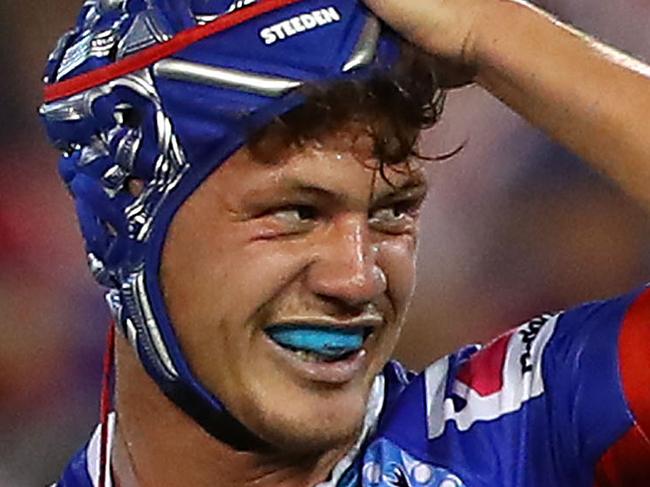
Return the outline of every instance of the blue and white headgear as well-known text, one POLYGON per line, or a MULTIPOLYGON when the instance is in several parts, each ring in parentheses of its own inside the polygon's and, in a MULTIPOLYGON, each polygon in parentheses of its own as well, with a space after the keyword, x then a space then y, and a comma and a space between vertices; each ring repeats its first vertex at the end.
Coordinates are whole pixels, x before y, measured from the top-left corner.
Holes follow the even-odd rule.
POLYGON ((52 142, 63 152, 58 169, 74 199, 92 273, 108 289, 107 298, 120 329, 135 349, 148 374, 154 379, 166 395, 208 431, 244 448, 253 439, 225 410, 219 399, 197 380, 184 357, 165 307, 158 276, 163 244, 173 215, 204 179, 247 142, 253 132, 305 101, 300 85, 367 76, 390 69, 399 57, 399 41, 358 0, 86 0, 75 28, 64 35, 49 58, 46 73, 45 102, 40 111, 52 142), (132 179, 144 181, 143 191, 136 196, 127 189, 132 179))

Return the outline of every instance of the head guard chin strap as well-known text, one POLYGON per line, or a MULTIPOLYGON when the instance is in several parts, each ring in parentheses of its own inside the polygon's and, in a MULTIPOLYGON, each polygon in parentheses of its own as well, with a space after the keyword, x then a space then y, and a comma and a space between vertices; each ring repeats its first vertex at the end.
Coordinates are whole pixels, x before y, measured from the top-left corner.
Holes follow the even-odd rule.
POLYGON ((305 101, 299 86, 356 77, 363 78, 389 70, 399 57, 398 40, 357 0, 86 0, 76 27, 63 36, 47 62, 45 100, 40 112, 52 141, 63 153, 59 165, 60 173, 74 199, 91 270, 96 279, 108 288, 107 299, 121 331, 129 339, 145 369, 164 393, 207 431, 241 449, 259 446, 257 439, 227 413, 219 399, 194 376, 182 352, 165 306, 158 278, 163 244, 173 215, 203 180, 246 143, 251 134, 305 101), (144 181, 143 191, 136 196, 127 189, 132 178, 144 181))

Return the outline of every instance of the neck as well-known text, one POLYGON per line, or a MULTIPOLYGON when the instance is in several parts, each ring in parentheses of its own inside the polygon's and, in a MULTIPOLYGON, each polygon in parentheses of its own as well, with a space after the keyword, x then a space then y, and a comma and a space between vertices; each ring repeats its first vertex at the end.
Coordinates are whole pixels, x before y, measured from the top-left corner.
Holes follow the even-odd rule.
POLYGON ((188 485, 195 487, 212 487, 216 485, 224 487, 279 487, 303 487, 312 486, 326 479, 331 470, 350 445, 320 454, 301 457, 284 455, 280 452, 247 452, 239 451, 208 434, 202 428, 164 396, 144 371, 124 338, 118 335, 116 345, 116 409, 118 413, 112 457, 113 473, 119 487, 184 487, 188 485))

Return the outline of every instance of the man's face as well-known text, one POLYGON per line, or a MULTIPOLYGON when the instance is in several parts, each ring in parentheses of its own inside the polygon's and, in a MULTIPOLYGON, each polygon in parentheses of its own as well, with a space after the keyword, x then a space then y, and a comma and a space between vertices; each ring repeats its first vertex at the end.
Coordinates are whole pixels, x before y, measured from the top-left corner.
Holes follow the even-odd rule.
POLYGON ((163 252, 161 278, 168 310, 184 353, 198 379, 219 397, 231 413, 257 435, 281 449, 298 452, 317 452, 347 444, 358 433, 373 380, 393 352, 413 290, 419 209, 427 189, 420 169, 406 170, 406 163, 386 170, 392 186, 380 177, 373 155, 373 142, 365 123, 350 122, 303 143, 281 148, 271 133, 252 148, 242 148, 204 182, 175 215, 163 252), (331 361, 280 346, 268 333, 271 326, 337 330, 363 327, 365 339, 362 349, 331 361))

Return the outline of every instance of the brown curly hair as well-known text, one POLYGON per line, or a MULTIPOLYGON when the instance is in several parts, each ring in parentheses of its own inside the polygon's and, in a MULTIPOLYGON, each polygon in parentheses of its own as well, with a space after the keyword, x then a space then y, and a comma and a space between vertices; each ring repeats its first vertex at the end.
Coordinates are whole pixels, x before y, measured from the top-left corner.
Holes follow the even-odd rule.
POLYGON ((283 146, 313 138, 345 121, 356 119, 361 115, 365 116, 364 120, 369 122, 380 173, 386 181, 385 167, 408 161, 412 159, 439 160, 453 156, 460 148, 442 156, 426 157, 418 152, 418 142, 421 131, 433 126, 440 118, 444 106, 445 92, 438 83, 432 58, 409 44, 403 42, 401 59, 391 71, 379 73, 366 79, 349 79, 323 85, 313 84, 303 87, 307 102, 282 116, 253 136, 250 144, 254 146, 270 132, 279 137, 283 146))

